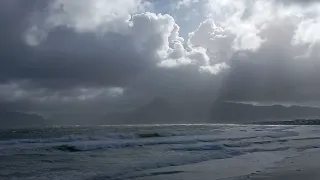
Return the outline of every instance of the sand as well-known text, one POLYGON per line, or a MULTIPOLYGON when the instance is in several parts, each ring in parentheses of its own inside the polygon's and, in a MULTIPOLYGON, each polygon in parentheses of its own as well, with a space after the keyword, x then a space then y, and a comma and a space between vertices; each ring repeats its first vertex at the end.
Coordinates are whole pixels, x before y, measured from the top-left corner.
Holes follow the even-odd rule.
POLYGON ((275 180, 320 180, 320 150, 314 150, 302 152, 298 155, 294 153, 292 154, 282 154, 282 152, 272 152, 254 153, 236 157, 235 158, 207 161, 199 163, 173 167, 169 167, 146 171, 141 175, 131 178, 137 180, 201 180, 275 180))
POLYGON ((209 180, 226 179, 232 177, 238 177, 262 171, 266 169, 270 168, 274 166, 275 162, 280 161, 284 159, 284 157, 289 156, 287 151, 285 155, 283 152, 261 152, 257 153, 253 153, 239 156, 233 158, 223 159, 218 159, 209 161, 205 161, 200 163, 190 164, 179 166, 167 167, 144 171, 141 175, 141 171, 134 179, 139 180, 188 180, 198 179, 205 180, 209 180))
POLYGON ((314 150, 312 151, 308 151, 299 156, 291 158, 287 158, 283 161, 279 163, 274 167, 265 171, 256 174, 252 174, 236 178, 230 178, 226 180, 288 180, 320 180, 320 150, 314 150))

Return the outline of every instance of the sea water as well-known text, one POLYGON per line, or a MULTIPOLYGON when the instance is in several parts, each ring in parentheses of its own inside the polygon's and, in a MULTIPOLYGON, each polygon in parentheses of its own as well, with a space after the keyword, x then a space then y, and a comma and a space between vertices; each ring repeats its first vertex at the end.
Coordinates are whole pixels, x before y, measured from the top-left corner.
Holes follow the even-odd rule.
POLYGON ((159 168, 180 166, 199 163, 207 161, 228 159, 252 153, 275 152, 281 152, 286 153, 299 152, 320 147, 320 130, 315 126, 276 126, 242 125, 205 124, 187 125, 165 125, 113 126, 60 126, 40 128, 8 129, 0 130, 0 180, 29 180, 47 179, 88 180, 130 179, 146 171, 159 168))

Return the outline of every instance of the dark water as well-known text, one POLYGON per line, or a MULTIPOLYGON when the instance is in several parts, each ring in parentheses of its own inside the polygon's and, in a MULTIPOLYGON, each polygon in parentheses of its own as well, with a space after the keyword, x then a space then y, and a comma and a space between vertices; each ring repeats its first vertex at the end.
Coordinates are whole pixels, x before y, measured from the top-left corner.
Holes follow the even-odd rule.
POLYGON ((320 143, 320 134, 316 127, 284 126, 204 125, 155 125, 151 126, 103 126, 83 127, 79 126, 69 127, 52 127, 33 129, 0 130, 0 180, 23 179, 66 179, 70 180, 77 179, 91 180, 95 179, 127 179, 142 175, 145 170, 196 163, 209 160, 230 158, 245 154, 258 152, 287 151, 302 151, 308 149, 317 148, 320 143))

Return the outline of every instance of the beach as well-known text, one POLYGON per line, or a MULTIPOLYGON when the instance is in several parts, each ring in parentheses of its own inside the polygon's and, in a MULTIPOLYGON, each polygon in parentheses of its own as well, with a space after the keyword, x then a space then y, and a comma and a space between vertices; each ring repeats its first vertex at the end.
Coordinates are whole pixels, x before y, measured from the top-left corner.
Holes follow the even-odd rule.
POLYGON ((287 158, 283 161, 279 163, 274 167, 263 172, 255 174, 251 174, 246 176, 236 178, 228 179, 231 180, 284 180, 288 179, 293 180, 316 180, 320 179, 319 163, 320 161, 320 150, 311 150, 313 151, 308 151, 299 156, 291 158, 287 158))
POLYGON ((207 161, 205 162, 177 167, 172 167, 159 169, 147 172, 141 177, 133 178, 139 180, 160 180, 164 179, 169 180, 194 180, 198 179, 205 180, 287 180, 319 180, 320 178, 319 164, 320 160, 320 148, 303 152, 299 155, 293 155, 290 157, 283 158, 283 154, 279 153, 255 153, 234 158, 219 160, 207 161))

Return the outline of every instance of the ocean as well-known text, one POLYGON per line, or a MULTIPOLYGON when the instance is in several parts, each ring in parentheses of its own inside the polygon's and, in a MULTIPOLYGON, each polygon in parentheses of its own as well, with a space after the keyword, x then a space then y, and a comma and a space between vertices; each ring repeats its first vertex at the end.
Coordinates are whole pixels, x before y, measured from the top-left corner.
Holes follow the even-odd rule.
MULTIPOLYGON (((210 161, 229 159, 249 154, 270 153, 281 153, 283 158, 298 154, 303 151, 320 148, 320 130, 315 126, 281 126, 247 125, 202 124, 194 125, 187 125, 158 125, 116 126, 58 126, 42 128, 6 129, 0 130, 0 180, 7 180, 59 180, 115 180, 141 178, 146 176, 150 177, 160 175, 155 173, 147 173, 148 171, 161 168, 182 166, 210 161)), ((172 171, 167 174, 180 172, 172 171)))

